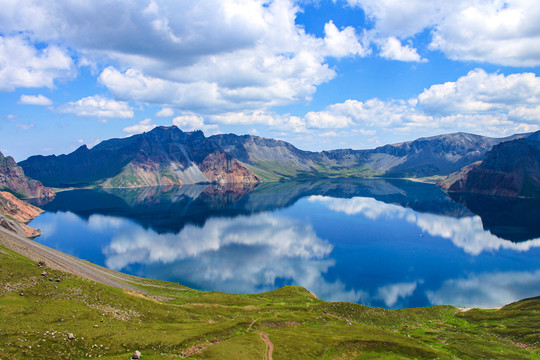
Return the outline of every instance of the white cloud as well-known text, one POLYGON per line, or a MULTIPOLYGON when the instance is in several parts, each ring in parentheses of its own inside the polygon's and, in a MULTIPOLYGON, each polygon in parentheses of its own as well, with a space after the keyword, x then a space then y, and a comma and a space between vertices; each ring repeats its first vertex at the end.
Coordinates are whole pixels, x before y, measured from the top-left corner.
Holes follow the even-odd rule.
POLYGON ((158 117, 170 117, 174 115, 174 110, 170 108, 166 107, 164 107, 155 114, 158 117))
POLYGON ((417 96, 419 104, 426 113, 451 115, 456 114, 471 114, 515 110, 521 107, 536 107, 540 105, 540 79, 532 73, 522 73, 506 75, 502 74, 489 74, 481 69, 476 69, 454 82, 434 85, 417 96))
POLYGON ((152 123, 152 118, 148 118, 141 121, 137 124, 129 126, 123 129, 123 131, 131 135, 133 134, 137 134, 150 131, 150 130, 154 129, 157 125, 152 123))
POLYGON ((282 130, 286 130, 296 132, 307 132, 305 120, 297 116, 283 115, 272 112, 264 111, 247 111, 235 113, 234 112, 219 114, 210 116, 212 121, 228 125, 234 124, 245 125, 252 125, 254 124, 265 125, 282 130))
POLYGON ((407 100, 392 99, 386 101, 374 98, 365 101, 349 100, 328 106, 325 110, 307 113, 304 118, 299 118, 310 128, 346 128, 368 135, 385 132, 399 132, 413 136, 420 132, 429 133, 464 131, 491 136, 535 131, 539 129, 540 115, 540 78, 531 73, 520 73, 507 75, 494 73, 490 74, 481 69, 476 69, 454 81, 433 85, 415 97, 407 100))
POLYGON ((20 37, 6 37, 0 36, 0 91, 12 91, 16 88, 37 88, 44 87, 53 88, 55 79, 65 79, 73 76, 73 63, 71 57, 66 54, 66 52, 55 46, 49 46, 40 50, 36 49, 32 44, 20 37))
POLYGON ((21 95, 21 96, 18 102, 19 104, 34 105, 48 106, 53 104, 52 100, 40 94, 38 95, 21 95))
POLYGON ((394 37, 389 37, 383 41, 381 45, 381 56, 388 59, 410 62, 425 62, 426 60, 421 58, 416 49, 415 49, 408 45, 403 46, 400 40, 394 37))
POLYGON ((59 107, 57 111, 64 113, 70 113, 79 116, 87 116, 105 118, 103 117, 116 118, 130 118, 134 116, 132 108, 125 102, 108 99, 98 95, 83 98, 75 102, 70 102, 59 107))
POLYGON ((339 30, 332 21, 329 22, 324 25, 325 41, 328 55, 330 55, 338 58, 353 55, 357 55, 364 56, 370 52, 363 47, 358 38, 353 27, 347 27, 340 31, 339 30))
POLYGON ((305 115, 305 119, 309 127, 318 128, 343 128, 348 127, 352 124, 352 120, 348 117, 344 115, 330 113, 326 111, 319 112, 310 112, 305 115))
POLYGON ((514 66, 536 66, 540 64, 540 49, 537 45, 540 41, 540 29, 536 24, 540 14, 540 2, 524 0, 478 0, 473 2, 466 0, 447 1, 443 0, 424 1, 420 0, 403 1, 395 0, 348 0, 349 5, 362 7, 367 15, 374 23, 374 37, 395 37, 401 39, 410 39, 427 29, 432 34, 431 50, 440 50, 451 59, 465 61, 475 61, 514 66))
POLYGON ((190 131, 201 130, 207 134, 214 134, 219 132, 218 125, 212 124, 206 124, 203 118, 199 116, 192 114, 186 114, 175 117, 173 120, 173 124, 175 125, 183 131, 190 131))
POLYGON ((537 44, 540 42, 540 29, 537 25, 537 20, 540 16, 540 5, 537 1, 517 0, 502 1, 498 0, 487 0, 472 2, 463 0, 459 2, 459 6, 446 13, 443 21, 437 24, 433 33, 432 49, 440 50, 446 54, 450 59, 486 62, 504 65, 517 66, 540 66, 540 50, 537 44))
POLYGON ((352 6, 358 6, 364 9, 367 16, 373 20, 376 30, 385 35, 393 35, 402 38, 410 37, 441 21, 445 11, 448 11, 449 7, 446 0, 430 0, 432 1, 416 0, 403 1, 397 0, 346 0, 352 6))
POLYGON ((98 0, 83 4, 62 0, 43 2, 32 0, 22 0, 17 2, 9 1, 0 15, 0 32, 12 32, 23 31, 35 40, 61 42, 80 53, 85 62, 107 58, 114 60, 118 65, 105 68, 99 79, 113 95, 124 100, 135 100, 208 113, 215 113, 253 109, 259 110, 274 106, 310 100, 317 86, 332 79, 336 75, 326 62, 327 57, 362 56, 367 54, 353 28, 349 27, 340 30, 330 21, 325 27, 326 37, 318 37, 308 34, 294 22, 299 7, 291 0, 264 1, 260 0, 202 0, 193 2, 157 0, 146 3, 98 0), (103 17, 103 9, 115 15, 103 17))

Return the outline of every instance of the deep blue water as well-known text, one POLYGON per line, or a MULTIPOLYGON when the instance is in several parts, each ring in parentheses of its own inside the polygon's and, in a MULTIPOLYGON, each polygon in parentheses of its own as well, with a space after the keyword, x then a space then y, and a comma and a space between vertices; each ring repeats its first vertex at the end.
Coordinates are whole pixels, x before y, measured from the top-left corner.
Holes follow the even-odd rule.
POLYGON ((116 270, 140 276, 177 282, 197 289, 241 293, 268 291, 287 284, 305 286, 324 300, 357 302, 366 305, 394 308, 447 304, 462 306, 496 307, 519 299, 540 295, 540 201, 499 199, 475 196, 451 198, 434 186, 399 180, 322 180, 318 181, 263 184, 254 188, 198 185, 168 188, 78 190, 62 192, 50 203, 40 205, 47 210, 29 225, 42 229, 43 234, 36 241, 70 254, 116 270))

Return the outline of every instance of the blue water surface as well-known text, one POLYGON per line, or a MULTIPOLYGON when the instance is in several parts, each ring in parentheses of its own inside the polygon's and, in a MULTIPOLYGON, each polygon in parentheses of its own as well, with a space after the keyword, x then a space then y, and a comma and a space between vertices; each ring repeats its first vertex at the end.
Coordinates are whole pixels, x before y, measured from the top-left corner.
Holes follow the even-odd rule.
POLYGON ((540 203, 534 200, 489 198, 476 196, 450 197, 433 185, 415 183, 402 180, 353 180, 349 179, 275 183, 247 186, 188 185, 180 187, 128 189, 78 190, 60 192, 49 204, 41 204, 46 211, 30 224, 44 233, 35 241, 112 269, 139 276, 177 282, 197 289, 238 293, 253 293, 271 290, 286 285, 302 285, 322 299, 332 301, 349 301, 392 309, 443 304, 471 307, 496 307, 524 298, 540 295, 540 203))

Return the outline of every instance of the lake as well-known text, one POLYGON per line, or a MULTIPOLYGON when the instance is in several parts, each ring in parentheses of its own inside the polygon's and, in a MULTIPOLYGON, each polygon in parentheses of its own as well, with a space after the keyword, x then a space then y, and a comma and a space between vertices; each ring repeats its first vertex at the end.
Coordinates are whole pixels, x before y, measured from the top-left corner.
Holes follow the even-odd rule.
POLYGON ((176 282, 196 289, 237 293, 252 293, 272 290, 285 285, 299 285, 311 290, 321 299, 332 301, 347 301, 391 309, 446 304, 459 306, 496 307, 524 298, 540 295, 540 200, 500 199, 482 196, 449 196, 433 185, 400 180, 319 180, 238 186, 192 185, 177 187, 123 189, 77 190, 60 192, 53 201, 39 205, 47 211, 30 223, 44 233, 35 241, 108 268, 139 276, 176 282))

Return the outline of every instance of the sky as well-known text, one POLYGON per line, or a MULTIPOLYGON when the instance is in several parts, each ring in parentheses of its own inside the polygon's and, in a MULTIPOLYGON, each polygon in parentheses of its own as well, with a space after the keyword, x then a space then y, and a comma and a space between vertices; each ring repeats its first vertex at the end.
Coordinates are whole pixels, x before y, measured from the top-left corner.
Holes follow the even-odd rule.
POLYGON ((106 139, 124 137, 150 130, 154 127, 175 125, 184 131, 200 129, 208 136, 221 133, 250 134, 289 141, 300 149, 317 151, 341 148, 363 149, 429 136, 460 131, 495 137, 540 130, 540 2, 536 0, 295 0, 86 0, 0 0, 0 151, 20 161, 32 155, 69 153, 85 143, 89 148, 106 139))

